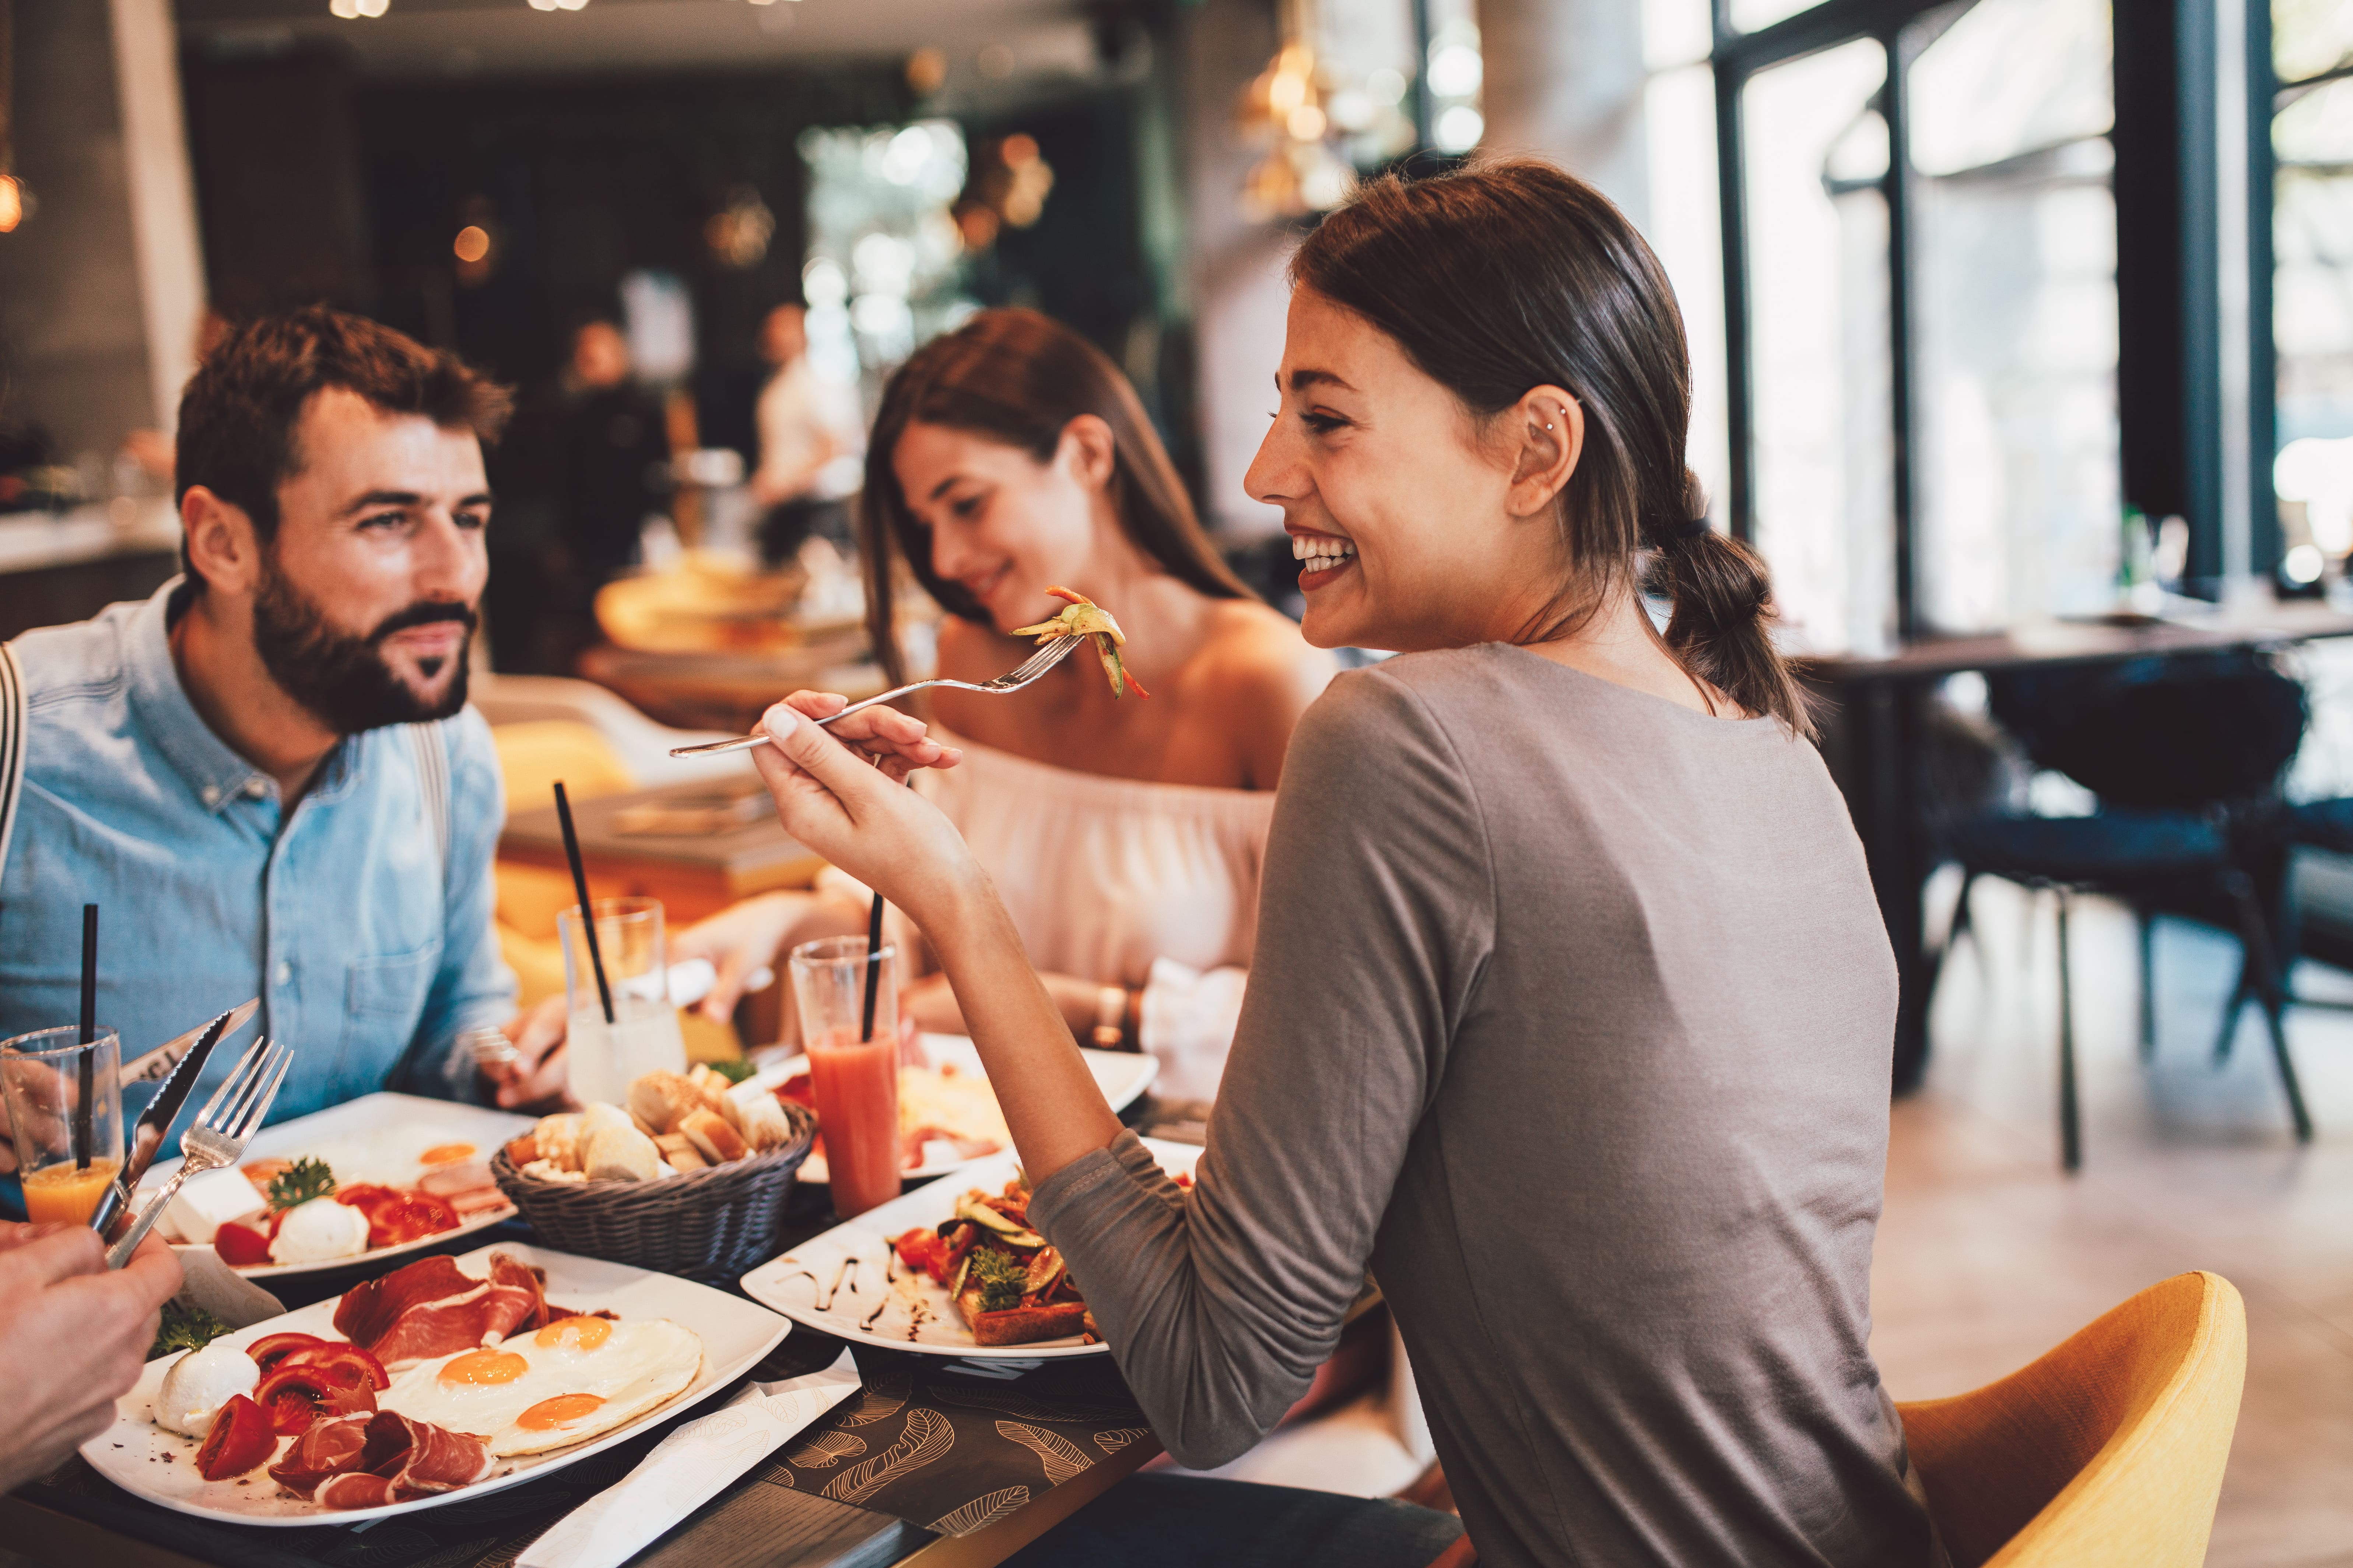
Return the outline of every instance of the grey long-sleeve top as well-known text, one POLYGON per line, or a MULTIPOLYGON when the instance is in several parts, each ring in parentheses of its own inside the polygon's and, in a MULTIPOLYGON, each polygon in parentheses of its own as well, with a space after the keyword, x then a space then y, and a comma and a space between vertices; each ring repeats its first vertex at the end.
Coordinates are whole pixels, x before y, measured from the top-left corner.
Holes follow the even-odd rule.
POLYGON ((1771 720, 1715 719, 1500 645, 1402 657, 1335 682, 1294 732, 1271 835, 1252 979, 1193 1192, 1177 1190, 1130 1133, 1042 1184, 1029 1216, 1063 1253, 1155 1431, 1181 1462, 1205 1468, 1245 1451, 1303 1392, 1370 1268, 1397 1315, 1453 1493, 1485 1563, 1907 1564, 1929 1560, 1926 1516, 1905 1486, 1902 1434, 1867 1349, 1869 1260, 1882 1195, 1896 974, 1853 830, 1818 753, 1771 720))

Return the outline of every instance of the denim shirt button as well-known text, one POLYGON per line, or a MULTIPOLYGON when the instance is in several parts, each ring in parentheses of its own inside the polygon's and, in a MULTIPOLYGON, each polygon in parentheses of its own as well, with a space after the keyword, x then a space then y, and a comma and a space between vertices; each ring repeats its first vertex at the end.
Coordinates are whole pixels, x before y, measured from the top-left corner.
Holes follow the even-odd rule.
POLYGON ((219 803, 222 793, 218 786, 207 784, 202 789, 202 797, 206 806, 214 806, 219 803))
POLYGON ((259 799, 263 797, 267 787, 260 778, 255 778, 248 781, 242 792, 249 798, 259 799))
POLYGON ((280 986, 288 984, 291 981, 293 970, 290 962, 281 960, 276 967, 274 974, 274 983, 280 986))

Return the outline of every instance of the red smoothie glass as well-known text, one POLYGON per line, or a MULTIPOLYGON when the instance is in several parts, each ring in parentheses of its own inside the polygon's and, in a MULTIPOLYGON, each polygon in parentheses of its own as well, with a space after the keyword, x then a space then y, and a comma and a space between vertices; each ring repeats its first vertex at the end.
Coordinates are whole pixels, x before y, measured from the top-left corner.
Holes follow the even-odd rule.
POLYGON ((800 945, 789 957, 836 1215, 845 1220, 898 1196, 902 1183, 898 1099, 899 1052, 894 949, 886 944, 875 957, 875 1003, 871 1034, 863 1027, 869 963, 867 939, 861 936, 827 939, 800 945))

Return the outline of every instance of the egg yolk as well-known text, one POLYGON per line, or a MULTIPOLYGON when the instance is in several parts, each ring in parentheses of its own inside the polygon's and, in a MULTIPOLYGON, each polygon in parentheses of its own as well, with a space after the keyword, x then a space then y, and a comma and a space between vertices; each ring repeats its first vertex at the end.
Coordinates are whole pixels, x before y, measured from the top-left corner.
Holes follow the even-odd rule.
POLYGON ((472 1386, 501 1384, 512 1382, 523 1375, 529 1368, 529 1363, 520 1354, 488 1349, 483 1349, 459 1355, 445 1364, 438 1375, 439 1384, 449 1386, 472 1386))
POLYGON ((566 1345, 583 1351, 590 1351, 604 1343, 613 1331, 610 1321, 597 1318, 576 1317, 560 1320, 538 1330, 533 1338, 538 1346, 550 1349, 566 1345))
POLYGON ((419 1157, 420 1163, 428 1166, 448 1163, 470 1158, 476 1153, 476 1147, 470 1143, 458 1142, 435 1146, 425 1150, 419 1157))
POLYGON ((515 1425, 526 1430, 547 1430, 578 1421, 592 1413, 606 1402, 603 1398, 591 1394, 575 1394, 555 1396, 527 1408, 515 1418, 515 1425))

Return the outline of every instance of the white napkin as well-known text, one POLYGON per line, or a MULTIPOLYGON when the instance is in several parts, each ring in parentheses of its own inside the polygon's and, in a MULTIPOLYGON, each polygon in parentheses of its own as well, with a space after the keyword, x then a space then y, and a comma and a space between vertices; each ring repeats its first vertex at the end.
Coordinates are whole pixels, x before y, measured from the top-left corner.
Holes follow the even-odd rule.
POLYGON ((212 1313, 235 1330, 285 1314, 287 1310, 275 1296, 224 1264, 210 1245, 174 1245, 184 1273, 184 1285, 176 1299, 212 1313))
POLYGON ((812 1374, 777 1383, 747 1384, 729 1405, 673 1430, 623 1479, 575 1510, 528 1546, 516 1560, 517 1568, 617 1568, 860 1386, 854 1363, 847 1350, 831 1366, 812 1374))

